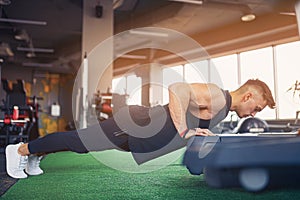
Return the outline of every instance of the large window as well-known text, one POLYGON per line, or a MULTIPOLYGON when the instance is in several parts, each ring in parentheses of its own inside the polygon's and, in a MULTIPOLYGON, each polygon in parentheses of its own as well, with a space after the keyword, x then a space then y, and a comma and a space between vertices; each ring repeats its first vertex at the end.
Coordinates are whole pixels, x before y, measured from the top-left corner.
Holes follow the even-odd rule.
POLYGON ((224 89, 229 90, 231 91, 236 89, 238 86, 238 71, 237 66, 238 68, 237 61, 237 55, 235 54, 233 55, 225 56, 212 59, 210 67, 211 67, 211 82, 216 84, 220 87, 224 89))
MULTIPOLYGON (((291 43, 280 45, 276 47, 276 54, 278 77, 278 84, 277 82, 278 90, 278 94, 279 100, 278 104, 279 110, 279 118, 294 118, 296 114, 296 110, 300 110, 300 90, 295 90, 295 84, 298 80, 298 83, 300 84, 300 60, 299 56, 300 48, 300 41, 291 43)), ((300 85, 299 85, 297 89, 300 89, 300 85)))
POLYGON ((190 64, 188 64, 184 65, 184 78, 187 83, 207 83, 209 79, 208 62, 207 60, 203 60, 205 61, 200 61, 190 64))
MULTIPOLYGON (((265 82, 270 88, 273 94, 274 94, 274 83, 273 54, 272 47, 267 47, 269 48, 265 48, 246 52, 240 54, 241 58, 241 82, 243 83, 247 81, 249 79, 257 79, 257 78, 265 82)), ((274 119, 275 117, 275 110, 269 109, 270 108, 266 108, 255 116, 266 119, 274 119)))
POLYGON ((127 104, 130 105, 141 105, 141 92, 142 82, 141 78, 136 76, 137 75, 129 75, 129 76, 114 78, 112 82, 112 91, 121 95, 126 94, 128 95, 127 104))
POLYGON ((113 93, 117 93, 121 95, 127 94, 127 86, 126 81, 127 83, 127 78, 125 77, 116 77, 118 78, 114 78, 112 81, 112 91, 113 93))
MULTIPOLYGON (((183 74, 183 66, 181 65, 177 66, 176 66, 163 69, 163 87, 166 88, 173 83, 178 82, 183 82, 184 79, 183 74)), ((165 104, 169 102, 169 96, 168 91, 169 90, 165 89, 163 91, 163 104, 165 104)))
MULTIPOLYGON (((211 82, 216 84, 220 87, 226 90, 232 91, 238 88, 238 71, 237 54, 232 54, 234 55, 224 56, 212 59, 210 64, 211 70, 211 75, 210 73, 211 78, 211 82)), ((225 121, 236 120, 237 116, 234 112, 229 112, 228 116, 223 120, 225 121)))
POLYGON ((132 75, 127 77, 127 92, 129 95, 128 99, 127 101, 128 105, 141 105, 141 98, 142 98, 141 94, 142 82, 141 78, 136 76, 137 75, 132 75))

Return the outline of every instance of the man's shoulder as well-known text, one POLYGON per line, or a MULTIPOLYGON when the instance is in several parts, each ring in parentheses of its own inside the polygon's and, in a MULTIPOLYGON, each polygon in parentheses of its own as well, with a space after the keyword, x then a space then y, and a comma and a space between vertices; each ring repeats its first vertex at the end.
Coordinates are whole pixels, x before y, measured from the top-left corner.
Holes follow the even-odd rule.
POLYGON ((213 83, 191 83, 190 85, 197 88, 201 88, 206 89, 212 91, 217 91, 222 90, 219 86, 213 83))

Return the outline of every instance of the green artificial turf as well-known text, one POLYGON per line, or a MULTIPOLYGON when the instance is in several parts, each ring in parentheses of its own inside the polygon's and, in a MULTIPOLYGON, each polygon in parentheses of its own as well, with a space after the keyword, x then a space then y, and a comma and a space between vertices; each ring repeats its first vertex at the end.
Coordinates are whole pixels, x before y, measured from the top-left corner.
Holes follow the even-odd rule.
MULTIPOLYGON (((113 160, 119 161, 126 171, 135 170, 134 166, 127 166, 124 157, 119 157, 115 152, 101 153, 78 154, 69 152, 62 152, 49 155, 42 160, 41 166, 45 172, 42 176, 30 176, 29 178, 20 180, 3 195, 0 199, 23 200, 42 200, 47 199, 60 200, 64 199, 77 200, 90 199, 94 200, 101 199, 108 200, 110 199, 115 200, 120 199, 124 200, 143 199, 147 200, 156 199, 164 200, 169 199, 188 200, 193 199, 202 200, 211 199, 215 200, 222 199, 228 199, 232 200, 237 199, 247 200, 260 199, 300 199, 300 191, 295 189, 271 190, 256 194, 246 192, 242 189, 216 189, 208 187, 203 179, 203 176, 192 176, 185 167, 180 164, 180 159, 172 163, 165 167, 157 166, 157 163, 151 165, 160 169, 143 173, 131 173, 113 169, 99 162, 98 159, 104 156, 113 160)), ((128 152, 125 158, 130 160, 128 152)))

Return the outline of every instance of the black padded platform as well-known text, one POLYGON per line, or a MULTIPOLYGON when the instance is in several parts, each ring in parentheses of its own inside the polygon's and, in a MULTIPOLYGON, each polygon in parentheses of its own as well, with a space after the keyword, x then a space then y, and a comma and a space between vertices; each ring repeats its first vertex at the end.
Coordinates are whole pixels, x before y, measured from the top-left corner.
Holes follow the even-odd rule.
POLYGON ((184 156, 183 163, 188 169, 191 174, 197 175, 204 174, 205 180, 209 186, 218 188, 235 187, 242 187, 249 191, 260 191, 269 187, 295 186, 300 184, 300 138, 295 131, 288 133, 243 134, 233 134, 203 137, 199 136, 191 138, 184 156))

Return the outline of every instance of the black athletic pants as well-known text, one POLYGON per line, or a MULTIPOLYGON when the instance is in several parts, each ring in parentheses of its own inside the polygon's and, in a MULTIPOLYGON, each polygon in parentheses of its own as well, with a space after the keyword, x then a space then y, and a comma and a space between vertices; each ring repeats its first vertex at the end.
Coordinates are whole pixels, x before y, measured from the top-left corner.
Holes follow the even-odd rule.
POLYGON ((76 130, 64 132, 58 132, 46 135, 46 136, 29 142, 28 146, 30 154, 45 153, 52 153, 62 151, 71 151, 79 153, 86 153, 90 151, 99 151, 111 149, 117 149, 127 151, 129 151, 128 142, 128 135, 121 130, 116 124, 113 118, 109 118, 108 120, 101 122, 101 129, 99 124, 96 124, 85 129, 76 130))

